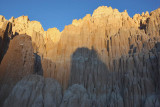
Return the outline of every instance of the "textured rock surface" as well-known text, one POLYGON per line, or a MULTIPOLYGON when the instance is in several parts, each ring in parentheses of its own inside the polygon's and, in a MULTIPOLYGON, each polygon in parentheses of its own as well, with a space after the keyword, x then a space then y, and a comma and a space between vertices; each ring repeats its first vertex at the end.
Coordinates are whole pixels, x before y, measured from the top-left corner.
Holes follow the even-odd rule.
POLYGON ((151 12, 150 14, 151 14, 147 22, 147 24, 146 31, 148 35, 153 36, 160 36, 160 8, 156 10, 151 12))
POLYGON ((150 96, 146 99, 145 104, 144 106, 147 107, 159 107, 160 105, 160 96, 158 95, 154 95, 150 96))
POLYGON ((59 83, 56 81, 50 78, 48 78, 44 79, 43 77, 36 75, 29 75, 21 80, 21 81, 16 84, 8 98, 6 100, 4 104, 4 107, 18 107, 16 106, 23 107, 58 107, 60 105, 62 97, 62 89, 59 83))
MULTIPOLYGON (((49 29, 45 32, 39 22, 29 20, 27 16, 22 16, 18 18, 11 18, 10 22, 14 25, 12 30, 14 35, 26 33, 31 36, 32 40, 33 51, 35 54, 36 63, 34 67, 36 72, 42 72, 43 76, 53 78, 59 82, 62 86, 63 91, 67 90, 63 97, 61 106, 75 106, 78 99, 78 106, 83 101, 81 97, 86 96, 85 99, 89 100, 84 104, 90 104, 86 106, 99 107, 136 107, 155 106, 159 106, 160 84, 160 13, 160 9, 155 10, 149 14, 148 12, 140 14, 136 14, 133 18, 129 17, 127 11, 120 12, 116 9, 112 9, 111 7, 101 6, 94 11, 92 15, 88 14, 82 19, 74 20, 71 25, 66 26, 62 32, 55 28, 49 29), (83 93, 80 98, 78 93, 83 93), (79 89, 75 88, 79 86, 79 89)), ((8 57, 6 53, 2 62, 8 57)), ((4 23, 2 20, 6 19, 3 17, 0 21, 4 23)))
POLYGON ((5 99, 8 95, 9 93, 12 89, 15 84, 25 76, 29 74, 35 73, 34 72, 34 62, 35 58, 34 57, 33 50, 32 46, 31 37, 26 35, 18 35, 20 36, 16 36, 12 41, 11 39, 10 44, 8 50, 3 59, 0 66, 0 103, 2 104, 5 99))
POLYGON ((26 34, 32 36, 33 31, 40 32, 44 32, 44 31, 41 24, 39 23, 41 22, 33 21, 29 21, 29 20, 28 16, 20 16, 22 17, 14 18, 13 17, 9 20, 13 23, 13 34, 17 34, 15 33, 20 34, 26 34))
POLYGON ((89 98, 89 95, 88 95, 86 90, 83 86, 75 84, 73 86, 69 87, 68 91, 67 89, 63 97, 62 103, 61 103, 60 107, 91 107, 91 102, 89 98))
POLYGON ((3 24, 6 20, 4 16, 0 15, 0 29, 3 25, 3 24))
POLYGON ((12 24, 10 22, 6 21, 5 23, 4 21, 2 28, 0 28, 0 64, 4 56, 7 51, 9 45, 10 39, 12 35, 12 24))

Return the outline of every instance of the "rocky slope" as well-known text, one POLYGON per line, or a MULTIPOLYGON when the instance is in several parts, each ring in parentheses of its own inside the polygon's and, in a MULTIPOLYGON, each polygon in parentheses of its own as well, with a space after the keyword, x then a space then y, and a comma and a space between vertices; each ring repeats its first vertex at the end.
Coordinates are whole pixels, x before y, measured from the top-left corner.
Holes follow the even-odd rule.
POLYGON ((65 27, 61 33, 57 28, 52 28, 44 31, 41 24, 36 21, 29 21, 28 16, 23 16, 16 18, 12 17, 8 22, 3 16, 0 16, 0 26, 4 26, 7 25, 12 27, 3 27, 4 31, 0 29, 0 51, 5 52, 0 54, 2 59, 0 67, 0 76, 3 77, 0 81, 1 83, 0 94, 4 96, 0 97, 1 102, 1 106, 4 102, 4 106, 9 106, 26 103, 22 106, 50 106, 73 107, 77 106, 82 107, 147 107, 156 107, 160 106, 160 8, 149 13, 136 14, 132 19, 128 14, 126 10, 124 12, 120 12, 116 9, 112 9, 111 7, 101 6, 94 11, 92 15, 88 14, 82 19, 76 20, 78 19, 73 20, 72 24, 65 27), (55 79, 50 81, 46 81, 40 77, 29 76, 18 82, 21 78, 30 74, 38 74, 47 78, 49 77, 55 79), (34 93, 32 97, 23 93, 25 89, 18 87, 27 87, 26 93, 34 93), (6 91, 5 95, 3 91, 8 84, 12 84, 6 91), (56 79, 59 83, 53 87, 56 79), (62 87, 57 92, 56 87, 62 87), (48 105, 46 105, 46 98, 47 96, 48 105), (34 84, 40 84, 33 88, 34 84), (1 48, 4 47, 9 45, 9 48, 1 48), (36 87, 40 89, 36 91, 36 87), (2 39, 5 37, 9 39, 2 39), (49 88, 47 84, 51 85, 49 88), (24 94, 17 94, 20 92, 24 94), (17 98, 13 100, 14 96, 17 98), (48 88, 42 88, 46 86, 48 88))

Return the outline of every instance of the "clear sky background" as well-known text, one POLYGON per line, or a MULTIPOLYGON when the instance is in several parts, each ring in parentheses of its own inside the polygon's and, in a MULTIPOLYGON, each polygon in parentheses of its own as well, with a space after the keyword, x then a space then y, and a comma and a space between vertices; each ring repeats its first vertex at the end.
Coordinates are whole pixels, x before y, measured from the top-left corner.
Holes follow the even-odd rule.
POLYGON ((23 15, 27 15, 28 16, 30 20, 36 20, 40 22, 45 30, 49 28, 57 27, 61 32, 64 28, 66 24, 67 25, 71 24, 73 19, 78 19, 82 18, 87 14, 92 14, 94 10, 98 7, 103 5, 108 7, 111 6, 112 8, 116 8, 121 12, 125 10, 126 9, 128 13, 132 18, 135 13, 140 13, 147 11, 151 12, 152 11, 160 7, 160 0, 1 0, 0 3, 0 15, 4 15, 6 19, 10 19, 13 15, 16 18, 23 15))

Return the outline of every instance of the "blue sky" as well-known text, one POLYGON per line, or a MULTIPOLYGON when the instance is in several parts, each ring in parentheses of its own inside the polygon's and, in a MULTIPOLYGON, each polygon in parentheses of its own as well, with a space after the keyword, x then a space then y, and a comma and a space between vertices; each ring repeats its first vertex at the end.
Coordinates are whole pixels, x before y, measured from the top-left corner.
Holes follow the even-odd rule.
POLYGON ((82 18, 87 14, 92 14, 94 10, 98 7, 103 5, 106 6, 111 6, 112 8, 116 8, 121 12, 125 10, 125 8, 131 17, 136 13, 141 13, 147 11, 151 12, 152 11, 160 7, 160 0, 1 0, 0 5, 0 15, 6 16, 5 17, 6 19, 10 19, 13 15, 15 18, 20 16, 25 15, 29 16, 29 19, 32 20, 36 20, 40 22, 41 22, 42 25, 45 31, 46 30, 49 28, 57 27, 61 32, 64 28, 66 24, 67 25, 71 24, 73 19, 78 19, 82 18))

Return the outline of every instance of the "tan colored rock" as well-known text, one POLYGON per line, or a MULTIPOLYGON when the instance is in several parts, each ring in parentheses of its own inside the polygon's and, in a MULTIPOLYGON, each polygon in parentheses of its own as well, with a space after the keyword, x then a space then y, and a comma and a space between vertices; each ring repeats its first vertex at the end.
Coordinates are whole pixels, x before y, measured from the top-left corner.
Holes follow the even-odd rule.
POLYGON ((0 16, 0 22, 2 22, 6 21, 5 17, 1 15, 0 16))
POLYGON ((29 20, 28 16, 20 16, 22 17, 14 18, 13 20, 13 18, 10 20, 13 24, 14 25, 13 28, 13 34, 17 34, 15 33, 20 34, 26 34, 30 36, 32 36, 33 31, 40 32, 38 33, 43 33, 44 31, 41 24, 39 23, 41 22, 35 21, 29 21, 29 20))
POLYGON ((45 52, 45 40, 42 34, 38 32, 34 31, 32 33, 32 44, 34 51, 34 53, 38 53, 38 55, 43 56, 43 55, 45 52))
MULTIPOLYGON (((50 39, 55 43, 59 42, 61 34, 61 32, 56 28, 52 28, 48 29, 46 33, 47 33, 46 37, 47 35, 46 39, 50 39)), ((46 40, 46 42, 47 42, 47 41, 46 40)))
POLYGON ((135 14, 133 17, 133 19, 137 25, 140 29, 145 29, 147 21, 147 20, 149 17, 150 16, 148 11, 147 10, 145 14, 144 11, 141 15, 139 14, 135 14))
MULTIPOLYGON (((149 12, 135 15, 132 19, 128 14, 126 10, 124 12, 120 12, 116 9, 112 9, 111 7, 101 6, 94 11, 92 15, 88 14, 84 18, 77 20, 73 20, 72 24, 65 27, 62 32, 55 28, 49 29, 48 31, 44 31, 40 23, 36 22, 28 21, 28 17, 23 16, 14 20, 12 23, 15 24, 13 32, 17 30, 17 33, 25 33, 31 36, 32 40, 33 51, 36 55, 36 62, 38 62, 36 65, 37 72, 42 70, 44 77, 49 77, 53 78, 59 82, 62 86, 64 91, 71 87, 75 84, 78 84, 85 88, 86 90, 85 94, 88 94, 91 102, 91 106, 96 106, 105 107, 106 105, 109 107, 117 107, 121 106, 128 107, 133 107, 131 106, 140 107, 145 105, 145 99, 148 105, 155 100, 154 98, 149 101, 146 100, 149 95, 159 94, 159 88, 160 84, 159 79, 159 56, 160 48, 159 44, 160 40, 159 33, 159 9, 153 11, 149 16, 149 12), (37 66, 39 65, 43 66, 40 68, 37 66)), ((73 93, 81 93, 81 91, 76 88, 76 92, 70 88, 68 92, 72 93, 72 94, 65 94, 64 98, 67 99, 67 102, 72 102, 69 104, 63 101, 62 106, 71 106, 71 104, 77 105, 77 100, 82 101, 78 94, 74 95, 73 93), (69 95, 72 98, 68 98, 69 95)))
POLYGON ((94 11, 92 15, 94 17, 102 17, 107 16, 113 13, 113 11, 112 7, 102 6, 99 7, 95 10, 94 11))
POLYGON ((82 19, 76 20, 78 19, 76 19, 72 21, 72 24, 76 26, 80 25, 82 23, 82 19))
POLYGON ((4 16, 0 15, 0 29, 3 25, 3 24, 6 20, 4 16))
POLYGON ((147 22, 146 27, 146 33, 151 36, 155 37, 156 36, 160 36, 160 26, 159 28, 160 24, 160 16, 159 18, 160 12, 160 8, 159 8, 156 10, 151 12, 150 15, 150 16, 147 22))
POLYGON ((13 23, 15 18, 13 17, 11 17, 11 19, 8 20, 13 23))

